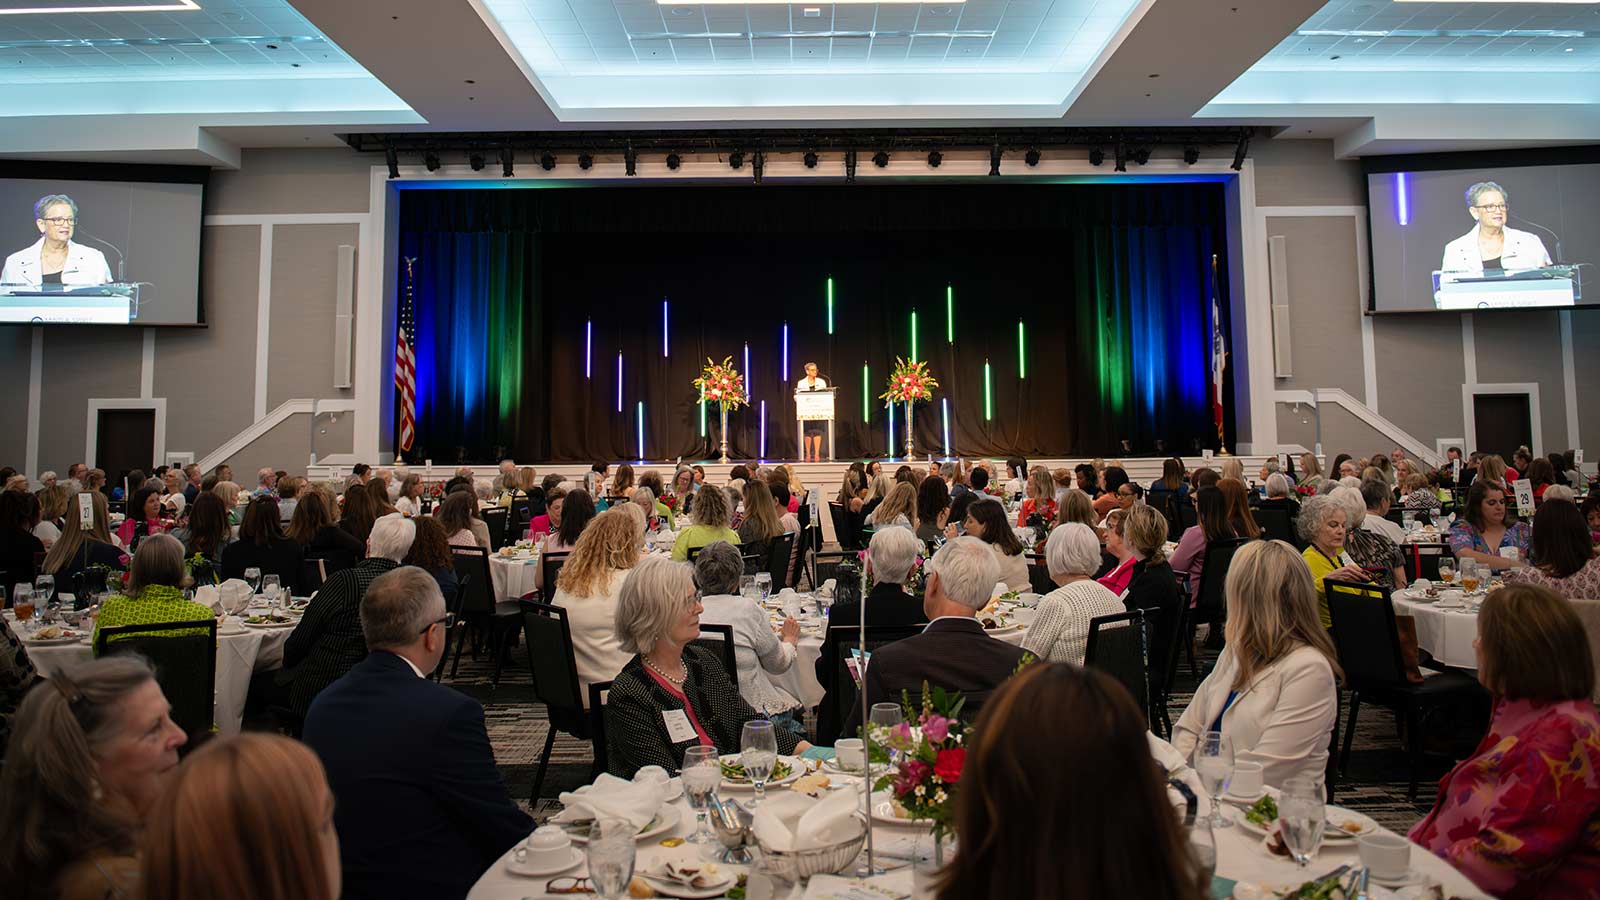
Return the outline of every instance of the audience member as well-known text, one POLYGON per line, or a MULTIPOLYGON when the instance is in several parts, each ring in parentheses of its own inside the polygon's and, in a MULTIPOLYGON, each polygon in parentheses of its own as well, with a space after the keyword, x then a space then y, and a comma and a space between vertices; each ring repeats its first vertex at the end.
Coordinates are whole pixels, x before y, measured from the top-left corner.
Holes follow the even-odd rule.
MULTIPOLYGON (((469 695, 426 679, 443 658, 448 624, 445 603, 432 576, 416 567, 392 568, 367 583, 351 619, 360 623, 359 643, 372 651, 317 696, 305 718, 304 739, 322 761, 333 796, 345 900, 460 900, 491 864, 532 830, 532 821, 512 800, 496 766, 480 703, 469 695)), ((412 524, 402 519, 384 519, 374 528, 374 544, 386 531, 410 531, 412 524)))
POLYGON ((276 574, 284 588, 302 597, 311 590, 302 586, 304 551, 300 544, 286 537, 282 530, 276 501, 271 495, 263 494, 255 497, 249 504, 239 530, 239 539, 223 548, 219 574, 224 579, 243 578, 247 568, 258 568, 263 575, 276 574))
POLYGON ((987 545, 995 557, 999 568, 998 580, 1010 590, 1025 591, 1031 588, 1025 548, 1016 535, 1001 503, 993 498, 985 497, 967 507, 963 528, 965 535, 978 538, 987 545))
POLYGON ((1301 554, 1309 569, 1317 599, 1318 615, 1324 628, 1331 628, 1324 583, 1327 578, 1345 581, 1364 582, 1369 580, 1369 576, 1345 549, 1348 527, 1348 511, 1343 502, 1329 496, 1318 495, 1311 498, 1305 505, 1297 523, 1301 539, 1308 544, 1301 554))
POLYGON ((701 549, 694 565, 694 579, 699 588, 702 607, 700 624, 732 625, 737 668, 735 675, 741 697, 751 706, 784 728, 801 735, 805 733, 800 718, 803 712, 800 701, 774 683, 772 677, 789 671, 795 663, 800 630, 795 618, 786 617, 776 635, 764 608, 740 595, 740 582, 744 568, 739 549, 725 542, 715 542, 701 549))
POLYGON ((1529 583, 1497 589, 1487 597, 1478 616, 1477 677, 1494 698, 1492 720, 1476 751, 1441 779, 1433 810, 1408 833, 1412 841, 1450 863, 1484 891, 1509 900, 1593 897, 1600 880, 1600 717, 1591 698, 1595 692, 1595 665, 1585 628, 1569 602, 1547 588, 1529 583))
POLYGON ((1119 466, 1107 466, 1099 474, 1099 486, 1101 490, 1092 505, 1097 515, 1103 518, 1114 508, 1127 508, 1118 496, 1119 489, 1130 482, 1125 470, 1119 466))
POLYGON ((290 683, 290 704, 293 711, 303 717, 318 694, 365 658, 369 652, 362 633, 361 607, 363 597, 376 578, 396 568, 409 551, 415 535, 415 524, 396 514, 377 521, 368 540, 367 557, 355 566, 329 575, 284 644, 284 676, 290 683))
MULTIPOLYGON (((950 491, 944 479, 925 479, 918 489, 916 500, 916 519, 918 523, 915 530, 916 536, 924 542, 932 542, 938 540, 945 530, 952 504, 950 491)), ((963 494, 971 491, 963 487, 963 494)))
POLYGON ((1116 596, 1122 595, 1132 581, 1136 565, 1143 560, 1161 561, 1169 527, 1164 516, 1148 505, 1139 504, 1108 518, 1110 523, 1106 528, 1106 551, 1117 560, 1115 568, 1096 580, 1116 596))
POLYGON ((588 684, 611 680, 630 659, 631 654, 622 650, 615 630, 616 610, 622 584, 628 574, 640 561, 643 532, 640 518, 623 507, 600 513, 583 532, 558 574, 551 604, 565 609, 574 651, 583 702, 588 705, 588 684))
POLYGON ((1042 467, 1036 467, 1026 481, 1024 489, 1026 496, 1019 508, 1016 525, 1020 527, 1035 526, 1042 530, 1056 519, 1058 505, 1056 500, 1055 483, 1048 470, 1042 467))
POLYGON ((1292 486, 1287 476, 1281 473, 1274 473, 1265 479, 1265 495, 1258 506, 1263 509, 1282 509, 1287 511, 1291 519, 1297 518, 1300 511, 1300 504, 1293 494, 1292 486))
POLYGON ((1240 537, 1257 538, 1261 536, 1261 529, 1250 510, 1248 490, 1242 479, 1222 477, 1215 484, 1225 500, 1225 514, 1235 534, 1240 537))
POLYGON ((88 496, 92 507, 91 526, 84 527, 77 512, 77 500, 72 501, 73 514, 67 517, 61 536, 53 543, 45 557, 42 571, 56 577, 58 588, 71 590, 71 578, 93 566, 103 566, 114 571, 125 568, 124 554, 113 542, 109 529, 108 505, 104 495, 98 492, 86 492, 81 496, 88 496))
POLYGON ((477 516, 477 504, 472 496, 464 492, 459 492, 447 496, 435 511, 435 515, 448 536, 448 541, 452 546, 477 547, 488 550, 491 544, 486 523, 477 516))
POLYGON ((412 519, 416 530, 411 546, 401 564, 421 568, 433 577, 448 605, 454 605, 459 582, 454 570, 454 553, 441 526, 435 517, 420 515, 412 519))
POLYGON ((292 520, 294 511, 301 497, 311 490, 309 481, 305 478, 298 476, 285 476, 278 479, 277 484, 277 505, 281 524, 286 528, 292 520))
MULTIPOLYGON (((714 746, 722 753, 739 753, 742 726, 763 716, 742 699, 735 683, 715 652, 691 643, 699 636, 701 607, 690 567, 658 557, 648 557, 631 570, 622 585, 615 620, 616 637, 623 650, 634 654, 614 680, 604 710, 609 772, 630 779, 641 766, 654 765, 675 770, 682 765, 685 750, 691 746, 714 746)), ((809 744, 788 728, 774 728, 779 754, 791 754, 809 749, 809 744)))
POLYGON ((621 499, 630 499, 635 488, 635 479, 633 467, 626 463, 620 463, 609 487, 608 498, 612 500, 621 499))
POLYGON ((1231 738, 1236 760, 1262 763, 1265 784, 1280 788, 1288 779, 1301 777, 1320 782, 1324 778, 1333 726, 1338 710, 1337 679, 1343 677, 1331 639, 1318 621, 1317 599, 1310 572, 1289 544, 1279 541, 1253 541, 1235 552, 1224 587, 1227 600, 1226 645, 1214 669, 1201 684, 1174 728, 1173 744, 1187 759, 1202 734, 1216 730, 1231 738))
POLYGON ((240 525, 240 517, 238 507, 238 502, 241 491, 239 485, 229 481, 220 481, 212 488, 212 492, 218 495, 223 500, 224 506, 228 513, 230 527, 240 525))
POLYGON ((1185 466, 1181 459, 1175 457, 1166 459, 1163 463, 1163 476, 1151 482, 1148 492, 1147 502, 1159 509, 1165 510, 1170 497, 1175 497, 1178 503, 1187 502, 1189 494, 1189 486, 1185 466))
POLYGON ((346 488, 344 493, 339 526, 364 545, 378 516, 378 506, 362 483, 346 488))
POLYGON ((697 493, 690 525, 678 533, 672 552, 672 560, 677 561, 686 561, 690 550, 721 540, 736 544, 742 543, 739 535, 731 527, 731 506, 726 492, 718 490, 703 490, 697 493))
POLYGON ((1397 545, 1405 542, 1405 530, 1401 525, 1389 520, 1387 516, 1393 501, 1393 493, 1387 483, 1380 479, 1366 479, 1361 482, 1359 488, 1366 514, 1360 519, 1360 527, 1366 530, 1384 536, 1397 545))
POLYGON ((1091 528, 1077 523, 1069 523, 1056 528, 1049 536, 1044 553, 1050 577, 1059 586, 1039 600, 1037 618, 1025 634, 1022 647, 1042 659, 1082 665, 1090 620, 1100 616, 1124 613, 1124 607, 1118 596, 1092 579, 1101 562, 1099 542, 1091 528))
POLYGON ((424 488, 421 476, 415 473, 407 473, 399 483, 397 496, 394 505, 397 511, 406 516, 413 517, 421 515, 421 496, 424 488))
POLYGON ((1101 492, 1098 481, 1098 472, 1092 464, 1082 463, 1074 467, 1073 472, 1077 488, 1093 499, 1101 492))
POLYGON ((1507 584, 1522 582, 1546 587, 1569 599, 1600 600, 1600 561, 1588 524, 1576 505, 1569 501, 1546 499, 1533 518, 1530 565, 1507 572, 1506 577, 1507 584))
POLYGON ((537 544, 542 543, 547 536, 559 529, 561 520, 566 490, 557 485, 544 490, 545 511, 539 515, 532 518, 523 538, 537 544))
POLYGON ((33 534, 41 540, 47 551, 61 535, 69 498, 71 494, 64 485, 54 485, 40 490, 37 495, 40 505, 40 521, 33 527, 33 534))
POLYGON ((1442 504, 1437 494, 1430 485, 1428 477, 1420 473, 1411 473, 1400 483, 1403 496, 1402 504, 1406 510, 1439 510, 1442 504))
POLYGON ((398 512, 389 496, 389 481, 387 477, 381 474, 375 474, 365 486, 366 491, 372 499, 374 504, 374 514, 378 519, 398 512))
MULTIPOLYGON (((211 621, 214 615, 210 608, 183 598, 183 588, 188 581, 182 544, 170 535, 161 534, 147 538, 133 555, 128 572, 128 583, 122 593, 102 601, 95 622, 96 646, 100 629, 126 625, 211 621)), ((186 628, 162 633, 166 636, 205 635, 205 629, 186 628)), ((110 637, 111 642, 122 640, 124 635, 110 637)))
MULTIPOLYGON (((1187 575, 1191 592, 1198 592, 1207 546, 1216 541, 1238 538, 1226 516, 1226 501, 1218 487, 1208 486, 1197 490, 1194 494, 1197 514, 1197 524, 1186 528, 1182 533, 1170 561, 1173 571, 1187 575)), ((1276 474, 1280 480, 1287 480, 1280 474, 1276 474)))
POLYGON ((866 519, 867 524, 876 529, 894 526, 900 526, 913 529, 917 528, 916 513, 916 495, 921 486, 908 481, 902 481, 896 483, 873 511, 866 519))
POLYGON ((1344 547, 1355 564, 1362 568, 1373 582, 1390 591, 1407 586, 1404 556, 1398 544, 1382 532, 1362 528, 1367 513, 1366 500, 1360 490, 1341 485, 1328 495, 1342 504, 1346 514, 1344 547))
POLYGON ((148 487, 140 487, 134 493, 126 508, 126 517, 117 530, 117 535, 121 543, 131 551, 137 550, 139 543, 147 536, 162 533, 167 529, 161 518, 160 490, 148 487))
POLYGON ((298 501, 287 535, 302 547, 306 553, 337 561, 337 568, 346 568, 353 565, 365 555, 365 544, 350 532, 334 524, 330 505, 322 491, 312 490, 298 501))
POLYGON ((1056 526, 1072 522, 1086 525, 1099 536, 1098 519, 1094 513, 1091 500, 1088 494, 1076 488, 1069 488, 1058 496, 1058 504, 1056 526))
MULTIPOLYGON (((1323 474, 1319 459, 1315 454, 1307 452, 1302 454, 1299 458, 1299 463, 1302 471, 1298 482, 1302 485, 1314 484, 1323 479, 1323 474)), ((1334 477, 1338 477, 1338 473, 1336 469, 1331 473, 1334 477)))
POLYGON ((137 655, 120 655, 68 666, 30 692, 21 703, 4 768, 0 770, 0 819, 8 838, 0 843, 0 882, 12 900, 98 900, 139 895, 139 834, 187 737, 168 715, 169 707, 149 664, 137 655))
POLYGON ((1449 540, 1452 551, 1458 559, 1471 559, 1493 570, 1516 568, 1525 564, 1531 546, 1532 532, 1526 523, 1508 519, 1508 491, 1481 472, 1469 491, 1464 514, 1450 527, 1449 540))

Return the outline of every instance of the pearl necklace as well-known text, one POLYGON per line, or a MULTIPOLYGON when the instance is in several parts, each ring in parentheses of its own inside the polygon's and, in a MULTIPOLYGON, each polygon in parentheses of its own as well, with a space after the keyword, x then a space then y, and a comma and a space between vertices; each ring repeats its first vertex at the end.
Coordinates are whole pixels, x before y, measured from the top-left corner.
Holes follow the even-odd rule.
POLYGON ((674 685, 681 688, 687 678, 687 671, 685 667, 683 677, 675 677, 668 673, 651 661, 648 656, 643 656, 642 659, 646 666, 659 675, 674 685))

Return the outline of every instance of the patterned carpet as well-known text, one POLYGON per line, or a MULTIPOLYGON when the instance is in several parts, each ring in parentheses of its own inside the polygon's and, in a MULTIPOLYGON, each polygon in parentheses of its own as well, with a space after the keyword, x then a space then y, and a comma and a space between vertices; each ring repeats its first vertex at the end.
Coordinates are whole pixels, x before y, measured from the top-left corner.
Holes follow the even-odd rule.
MULTIPOLYGON (((1363 703, 1346 778, 1335 780, 1335 802, 1369 815, 1388 828, 1403 833, 1431 808, 1438 780, 1456 759, 1468 755, 1483 732, 1484 721, 1438 720, 1429 726, 1429 737, 1443 752, 1425 757, 1419 776, 1419 791, 1415 803, 1407 799, 1408 758, 1392 712, 1363 703)), ((484 703, 488 731, 499 765, 517 802, 528 803, 538 757, 549 727, 543 707, 534 700, 526 654, 519 646, 508 662, 498 688, 491 683, 493 665, 487 653, 477 661, 463 655, 457 678, 445 681, 484 703)), ((541 793, 541 802, 530 810, 538 817, 559 808, 554 799, 561 792, 589 782, 592 757, 589 744, 558 733, 541 793)), ((1175 723, 1187 705, 1197 682, 1181 664, 1169 708, 1175 723)), ((1215 656, 1207 653, 1200 663, 1202 676, 1215 656)), ((1348 718, 1347 698, 1341 713, 1341 728, 1348 718)))

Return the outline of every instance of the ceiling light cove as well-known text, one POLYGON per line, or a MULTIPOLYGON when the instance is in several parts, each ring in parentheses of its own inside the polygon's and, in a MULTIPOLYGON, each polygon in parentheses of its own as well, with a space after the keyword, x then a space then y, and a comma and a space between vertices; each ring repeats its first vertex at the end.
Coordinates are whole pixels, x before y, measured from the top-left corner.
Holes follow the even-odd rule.
POLYGON ((470 0, 560 120, 576 122, 634 119, 645 121, 964 118, 1059 119, 1089 78, 1156 0, 840 0, 830 3, 778 0, 470 0))
POLYGON ((129 3, 95 5, 78 2, 60 2, 54 3, 40 2, 24 5, 0 7, 0 15, 54 14, 77 13, 83 14, 98 13, 170 12, 193 11, 201 8, 195 0, 168 0, 161 2, 129 3))

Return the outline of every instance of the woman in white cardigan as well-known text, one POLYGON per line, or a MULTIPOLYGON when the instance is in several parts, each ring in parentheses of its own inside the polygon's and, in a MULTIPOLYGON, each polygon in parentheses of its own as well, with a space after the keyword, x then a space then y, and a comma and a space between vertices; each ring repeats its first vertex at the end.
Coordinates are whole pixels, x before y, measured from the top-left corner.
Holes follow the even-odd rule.
POLYGON ((795 619, 786 617, 779 634, 775 634, 766 610, 756 602, 739 595, 740 581, 745 569, 740 553, 732 544, 720 540, 700 549, 694 565, 695 581, 701 592, 701 624, 732 625, 737 673, 727 673, 737 683, 740 695, 753 708, 793 731, 804 732, 800 722, 801 702, 774 683, 771 676, 787 673, 795 664, 800 629, 795 619))
POLYGON ((1239 550, 1233 558, 1225 584, 1227 599, 1226 648, 1174 728, 1173 746, 1187 758, 1202 734, 1217 729, 1232 739, 1236 759, 1262 763, 1265 783, 1275 787, 1296 776, 1320 781, 1325 774, 1332 731, 1337 714, 1337 679, 1342 676, 1331 641, 1319 622, 1316 594, 1306 562, 1287 544, 1280 541, 1256 541, 1239 550))
POLYGON ((1116 594, 1092 579, 1101 562, 1100 544, 1092 529, 1080 523, 1070 522, 1057 527, 1050 535, 1045 550, 1047 569, 1058 587, 1043 597, 1037 606, 1038 616, 1027 631, 1022 644, 1024 649, 1047 661, 1083 664, 1090 622, 1093 618, 1125 612, 1124 605, 1116 594))
POLYGON ((611 681, 634 656, 623 650, 615 632, 616 608, 621 587, 628 573, 640 560, 643 537, 643 516, 628 512, 633 504, 624 504, 596 516, 582 534, 556 579, 556 590, 550 604, 566 609, 583 703, 588 706, 588 687, 591 683, 611 681))

